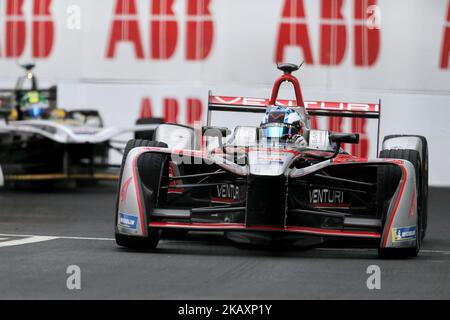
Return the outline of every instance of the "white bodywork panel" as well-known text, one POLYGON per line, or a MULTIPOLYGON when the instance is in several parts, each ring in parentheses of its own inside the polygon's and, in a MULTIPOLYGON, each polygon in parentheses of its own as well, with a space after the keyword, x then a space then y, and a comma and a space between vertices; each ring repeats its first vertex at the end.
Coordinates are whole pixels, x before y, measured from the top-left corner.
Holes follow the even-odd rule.
POLYGON ((289 152, 266 151, 258 150, 253 151, 249 151, 248 154, 249 166, 249 170, 250 174, 254 175, 265 176, 279 176, 284 174, 287 170, 291 164, 294 158, 293 154, 289 152))
POLYGON ((94 143, 102 143, 122 134, 126 133, 153 130, 158 126, 154 124, 148 125, 138 125, 126 127, 101 128, 89 126, 72 126, 59 123, 53 121, 41 120, 26 120, 24 121, 16 121, 0 125, 0 133, 28 133, 37 134, 59 143, 71 143, 75 144, 94 143))
POLYGON ((325 130, 310 130, 309 135, 309 148, 320 150, 331 150, 332 148, 329 138, 329 131, 325 130))
POLYGON ((237 126, 234 131, 233 135, 230 138, 228 142, 230 145, 244 147, 251 146, 255 146, 257 143, 258 137, 257 132, 259 128, 258 127, 246 126, 237 126))
POLYGON ((170 149, 183 149, 194 150, 199 149, 200 143, 199 139, 196 139, 194 129, 178 125, 172 124, 162 124, 157 127, 155 134, 155 141, 166 143, 170 149))

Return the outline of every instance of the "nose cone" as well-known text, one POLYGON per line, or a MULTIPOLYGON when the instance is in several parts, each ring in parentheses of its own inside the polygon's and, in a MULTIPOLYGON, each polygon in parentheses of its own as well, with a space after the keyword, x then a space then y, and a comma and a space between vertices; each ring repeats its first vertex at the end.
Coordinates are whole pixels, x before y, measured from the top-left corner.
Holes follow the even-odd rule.
POLYGON ((250 175, 269 176, 273 177, 283 175, 291 163, 295 155, 291 152, 283 150, 251 150, 248 154, 249 165, 250 175))

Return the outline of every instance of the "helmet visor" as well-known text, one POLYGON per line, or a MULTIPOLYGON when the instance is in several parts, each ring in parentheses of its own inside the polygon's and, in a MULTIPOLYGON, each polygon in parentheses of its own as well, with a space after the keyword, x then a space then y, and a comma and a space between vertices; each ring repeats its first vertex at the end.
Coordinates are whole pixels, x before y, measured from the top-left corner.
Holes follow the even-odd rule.
POLYGON ((295 134, 297 129, 294 126, 283 124, 270 123, 262 126, 262 134, 264 138, 273 139, 284 139, 289 138, 295 134))

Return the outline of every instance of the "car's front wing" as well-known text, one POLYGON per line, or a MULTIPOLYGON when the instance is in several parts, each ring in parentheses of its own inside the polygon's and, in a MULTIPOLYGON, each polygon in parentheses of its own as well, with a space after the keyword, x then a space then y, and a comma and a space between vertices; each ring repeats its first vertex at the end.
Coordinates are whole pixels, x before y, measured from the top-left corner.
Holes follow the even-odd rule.
MULTIPOLYGON (((370 160, 340 159, 333 161, 327 161, 302 169, 288 169, 278 186, 271 181, 267 182, 271 189, 267 190, 249 191, 250 185, 260 185, 264 177, 251 177, 248 168, 218 161, 203 151, 175 151, 163 148, 141 148, 132 149, 125 162, 117 203, 116 229, 119 233, 141 237, 147 236, 149 228, 224 231, 294 233, 308 236, 331 237, 340 237, 356 239, 373 239, 381 247, 412 247, 416 244, 417 224, 417 206, 416 179, 413 165, 409 161, 380 159, 370 160), (154 207, 148 201, 149 189, 142 185, 141 176, 136 162, 143 153, 160 153, 169 156, 175 154, 204 160, 246 181, 244 202, 229 205, 209 204, 202 208, 184 207, 154 207), (355 175, 361 175, 357 170, 363 173, 387 165, 398 167, 399 178, 393 193, 386 202, 386 208, 378 215, 377 202, 372 200, 371 195, 379 193, 376 185, 368 175, 366 182, 358 182, 369 189, 364 191, 357 188, 335 187, 347 180, 353 183, 359 183, 354 180, 335 178, 335 182, 324 185, 308 179, 314 175, 321 177, 326 170, 345 171, 355 171, 355 175), (313 203, 313 199, 331 199, 330 203, 313 203), (333 191, 338 189, 351 192, 363 192, 354 195, 333 191), (271 202, 268 198, 278 198, 272 209, 267 209, 271 202), (359 208, 356 204, 367 202, 367 207, 359 208), (280 215, 270 216, 278 207, 280 215), (276 193, 287 185, 286 192, 276 193)), ((189 187, 186 183, 181 189, 189 187)), ((175 197, 178 190, 174 188, 175 197)), ((154 174, 149 171, 144 174, 154 174)))

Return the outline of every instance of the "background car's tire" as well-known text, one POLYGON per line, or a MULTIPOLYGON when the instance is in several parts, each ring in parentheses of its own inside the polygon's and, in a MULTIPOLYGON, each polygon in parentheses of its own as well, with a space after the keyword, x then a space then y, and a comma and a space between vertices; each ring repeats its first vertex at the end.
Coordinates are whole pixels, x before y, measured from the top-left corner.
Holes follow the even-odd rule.
MULTIPOLYGON (((415 168, 417 195, 417 205, 418 223, 416 239, 416 246, 411 248, 379 248, 379 258, 392 258, 415 257, 419 253, 422 238, 421 234, 423 230, 422 224, 423 220, 422 212, 423 199, 424 195, 423 194, 422 182, 423 178, 423 166, 422 166, 419 152, 415 150, 403 149, 395 149, 391 150, 382 150, 380 153, 380 158, 402 159, 411 162, 415 168)), ((389 179, 389 175, 386 175, 386 179, 389 179)))
MULTIPOLYGON (((145 125, 158 124, 162 124, 164 123, 164 119, 160 118, 142 118, 137 120, 136 121, 136 125, 145 125)), ((153 138, 155 130, 147 130, 149 131, 136 132, 135 135, 135 139, 153 140, 153 138)))
MULTIPOLYGON (((161 234, 160 230, 154 229, 148 230, 148 237, 139 237, 126 235, 118 233, 116 228, 115 236, 116 242, 119 246, 136 249, 154 249, 158 244, 161 234)), ((161 142, 138 139, 129 140, 125 149, 121 167, 119 183, 119 189, 120 191, 120 182, 122 179, 124 165, 129 152, 133 149, 139 147, 160 147, 164 148, 168 146, 161 142)), ((139 163, 149 166, 155 170, 155 165, 160 164, 164 161, 161 155, 156 155, 155 153, 154 157, 146 157, 139 163)), ((148 184, 149 183, 155 188, 159 188, 160 180, 154 181, 151 179, 156 175, 148 175, 148 177, 144 183, 148 184)), ((117 216, 119 200, 119 191, 118 192, 116 210, 116 227, 117 225, 117 216)))
POLYGON ((422 183, 423 205, 421 209, 422 211, 422 231, 421 236, 423 241, 425 237, 427 229, 428 213, 428 201, 429 179, 429 157, 428 144, 427 140, 424 136, 416 135, 389 135, 384 138, 384 141, 394 138, 401 137, 415 137, 420 139, 422 143, 422 152, 421 163, 423 170, 422 183))

